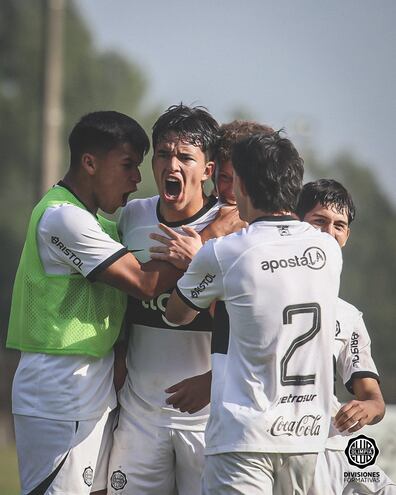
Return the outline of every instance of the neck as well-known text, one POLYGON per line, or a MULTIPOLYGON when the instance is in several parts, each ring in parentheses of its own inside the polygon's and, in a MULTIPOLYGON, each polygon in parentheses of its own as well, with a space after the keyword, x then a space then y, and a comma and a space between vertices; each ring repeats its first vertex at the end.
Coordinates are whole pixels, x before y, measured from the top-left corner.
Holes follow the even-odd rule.
POLYGON ((68 187, 76 196, 87 208, 91 212, 96 215, 98 208, 95 201, 94 196, 88 183, 84 179, 84 177, 81 177, 76 173, 69 170, 66 174, 62 180, 68 187))
POLYGON ((159 210, 162 217, 165 221, 170 223, 175 222, 180 222, 193 216, 197 213, 207 204, 208 200, 207 196, 203 194, 193 202, 183 207, 183 205, 177 205, 165 202, 160 199, 159 202, 159 210))
POLYGON ((273 217, 290 216, 294 218, 294 219, 298 219, 297 215, 294 212, 286 211, 270 212, 258 209, 254 209, 249 216, 248 224, 252 223, 261 217, 273 217))

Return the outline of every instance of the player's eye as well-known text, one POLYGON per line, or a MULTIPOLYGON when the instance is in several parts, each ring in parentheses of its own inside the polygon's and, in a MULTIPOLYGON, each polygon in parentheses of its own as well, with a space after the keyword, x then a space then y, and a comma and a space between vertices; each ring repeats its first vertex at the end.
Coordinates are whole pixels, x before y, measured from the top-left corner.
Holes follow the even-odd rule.
POLYGON ((190 162, 195 161, 193 156, 192 155, 184 154, 180 154, 180 160, 184 162, 190 162))
POLYGON ((168 151, 164 150, 159 150, 155 153, 158 157, 165 158, 163 157, 167 157, 171 154, 168 151))

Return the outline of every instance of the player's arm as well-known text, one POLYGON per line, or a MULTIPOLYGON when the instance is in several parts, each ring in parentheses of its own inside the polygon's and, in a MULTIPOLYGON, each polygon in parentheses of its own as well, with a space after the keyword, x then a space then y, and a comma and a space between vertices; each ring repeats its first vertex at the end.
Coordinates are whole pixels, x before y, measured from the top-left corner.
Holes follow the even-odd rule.
POLYGON ((346 341, 337 359, 337 368, 347 388, 356 398, 348 402, 340 409, 335 417, 335 426, 340 431, 348 431, 353 432, 357 431, 367 424, 374 424, 380 421, 383 417, 385 413, 385 405, 379 384, 379 379, 377 370, 371 354, 371 341, 361 313, 355 307, 356 315, 349 337, 346 341))
POLYGON ((203 243, 210 239, 227 235, 247 227, 247 223, 240 219, 238 208, 235 206, 227 205, 220 208, 218 213, 213 222, 212 222, 200 232, 203 243))
POLYGON ((127 253, 96 274, 95 280, 108 284, 138 299, 148 300, 153 298, 171 288, 175 286, 177 281, 181 276, 183 272, 177 269, 171 264, 158 261, 151 261, 142 265, 137 260, 131 253, 127 253))
POLYGON ((53 265, 66 265, 79 272, 91 282, 99 281, 110 285, 140 299, 150 299, 170 288, 175 286, 176 282, 183 273, 168 263, 151 261, 144 265, 140 264, 134 256, 119 242, 113 239, 103 230, 95 217, 87 211, 72 205, 65 205, 58 208, 52 208, 48 209, 39 224, 38 236, 42 239, 43 250, 42 257, 45 253, 53 265))
POLYGON ((335 417, 335 426, 341 432, 347 430, 351 432, 357 431, 367 424, 371 425, 379 422, 384 417, 385 411, 385 405, 379 385, 376 379, 368 377, 364 378, 353 378, 352 385, 356 399, 350 401, 339 410, 335 417))
POLYGON ((238 209, 234 206, 223 206, 219 211, 215 219, 199 233, 190 227, 186 226, 181 227, 186 235, 179 234, 163 224, 158 225, 166 235, 165 237, 155 233, 150 235, 151 238, 162 243, 164 246, 153 246, 150 250, 152 258, 156 260, 168 261, 181 270, 185 271, 190 263, 193 257, 207 240, 230 234, 234 232, 238 231, 242 228, 247 227, 247 223, 240 219, 238 209))
POLYGON ((168 301, 165 314, 166 319, 172 323, 179 325, 188 324, 194 320, 200 310, 188 304, 185 299, 181 297, 176 289, 174 289, 168 301))
POLYGON ((165 316, 170 322, 180 325, 189 323, 195 318, 199 311, 209 308, 212 302, 223 295, 222 275, 215 254, 213 241, 209 241, 200 250, 193 259, 187 270, 183 276, 179 281, 176 288, 172 293, 167 304, 165 316))
POLYGON ((212 373, 210 369, 209 371, 203 374, 185 379, 165 390, 166 393, 173 394, 167 398, 166 403, 183 412, 187 412, 191 414, 197 412, 209 404, 210 400, 212 373))

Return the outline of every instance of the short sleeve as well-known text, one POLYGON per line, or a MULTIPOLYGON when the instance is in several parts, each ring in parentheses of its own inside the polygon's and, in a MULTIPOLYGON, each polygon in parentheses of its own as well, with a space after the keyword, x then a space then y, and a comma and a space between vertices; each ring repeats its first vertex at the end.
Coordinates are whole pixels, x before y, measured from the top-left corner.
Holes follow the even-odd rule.
POLYGON ((348 336, 337 360, 337 370, 342 378, 345 385, 348 390, 353 393, 352 384, 353 378, 373 378, 378 380, 378 372, 371 354, 371 341, 361 313, 356 310, 356 316, 351 323, 351 327, 348 332, 348 336))
POLYGON ((203 246, 193 259, 188 269, 181 279, 177 282, 177 292, 183 301, 191 307, 199 311, 208 308, 213 300, 224 298, 223 277, 215 252, 214 245, 214 241, 210 240, 203 246))
POLYGON ((41 219, 38 226, 38 246, 41 259, 46 272, 52 274, 62 274, 79 273, 93 281, 96 275, 122 256, 127 252, 123 245, 111 238, 107 233, 103 231, 97 219, 89 212, 73 205, 63 204, 48 208, 41 219))

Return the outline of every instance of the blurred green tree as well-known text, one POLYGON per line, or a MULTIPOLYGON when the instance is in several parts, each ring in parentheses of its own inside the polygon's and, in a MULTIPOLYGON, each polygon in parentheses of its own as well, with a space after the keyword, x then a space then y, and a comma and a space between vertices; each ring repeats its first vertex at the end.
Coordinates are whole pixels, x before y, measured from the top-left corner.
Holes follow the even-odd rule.
MULTIPOLYGON (((0 242, 2 246, 2 256, 0 260, 1 285, 0 316, 0 348, 2 379, 0 389, 0 409, 9 407, 10 383, 17 356, 15 352, 4 352, 4 348, 13 281, 20 255, 31 210, 38 196, 38 180, 40 168, 40 156, 44 42, 45 0, 30 2, 22 0, 2 0, 0 23, 0 110, 2 117, 0 123, 0 147, 2 156, 0 163, 2 178, 0 185, 0 242)), ((134 117, 149 131, 160 110, 155 106, 150 106, 146 101, 148 82, 141 68, 115 52, 102 52, 96 47, 91 34, 73 2, 67 2, 64 18, 64 77, 63 86, 64 122, 62 140, 64 144, 63 154, 64 172, 68 165, 67 137, 73 125, 83 114, 91 111, 109 109, 121 111, 134 117)), ((141 195, 152 194, 155 189, 147 158, 143 166, 144 184, 141 188, 141 195)))

